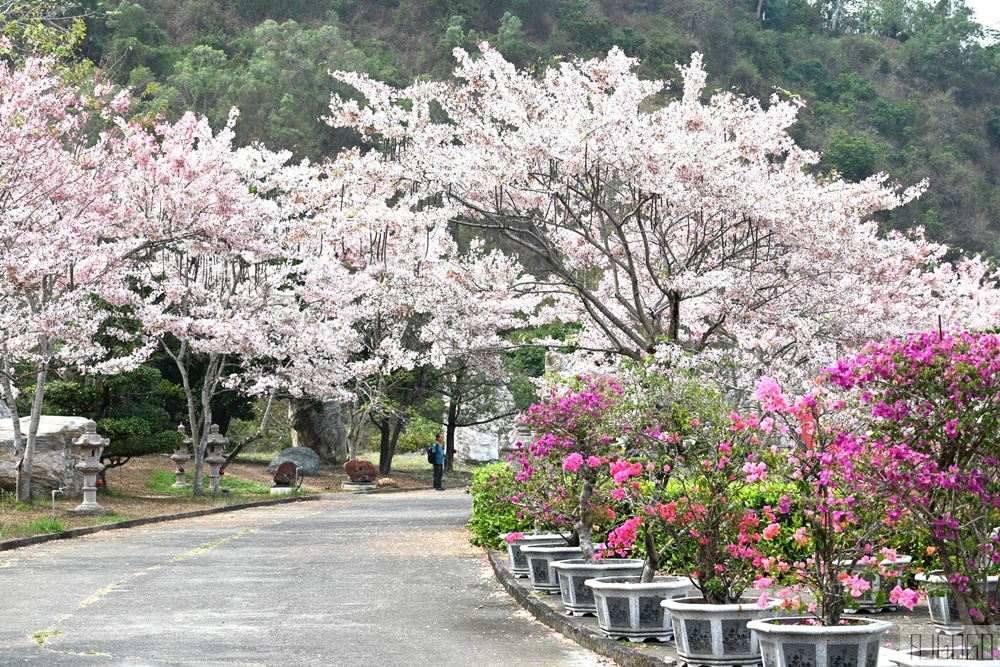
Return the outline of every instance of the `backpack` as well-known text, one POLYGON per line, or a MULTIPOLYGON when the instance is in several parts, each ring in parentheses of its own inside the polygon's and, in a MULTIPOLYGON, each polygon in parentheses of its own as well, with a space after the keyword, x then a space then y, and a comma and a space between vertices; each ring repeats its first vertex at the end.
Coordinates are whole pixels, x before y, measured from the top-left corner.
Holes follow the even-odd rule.
POLYGON ((432 445, 427 448, 427 462, 433 465, 436 464, 436 454, 434 450, 434 445, 432 445))

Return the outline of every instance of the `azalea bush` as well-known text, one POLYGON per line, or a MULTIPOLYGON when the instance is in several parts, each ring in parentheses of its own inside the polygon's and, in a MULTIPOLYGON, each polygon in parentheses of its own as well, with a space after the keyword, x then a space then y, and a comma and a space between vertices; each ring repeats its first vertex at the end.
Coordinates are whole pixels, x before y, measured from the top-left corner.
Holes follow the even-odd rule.
POLYGON ((571 532, 571 542, 579 544, 587 561, 599 556, 594 544, 595 525, 598 531, 615 517, 608 494, 609 458, 620 447, 613 429, 609 429, 604 416, 611 413, 623 393, 621 387, 614 379, 580 377, 565 385, 553 387, 545 400, 530 407, 522 421, 536 434, 533 441, 517 449, 512 456, 516 471, 516 481, 522 485, 510 500, 521 508, 521 516, 529 516, 537 523, 546 523, 561 532, 571 532))
POLYGON ((766 480, 766 473, 757 461, 760 442, 755 436, 730 429, 730 406, 723 395, 704 380, 679 373, 670 376, 643 374, 635 391, 631 392, 618 419, 631 427, 628 449, 622 457, 609 464, 615 487, 610 494, 630 508, 619 524, 608 536, 608 549, 620 553, 644 543, 647 565, 643 576, 650 581, 665 549, 669 549, 678 571, 694 579, 704 598, 711 603, 731 603, 739 600, 745 589, 754 582, 759 562, 760 523, 771 515, 766 507, 759 510, 747 503, 752 488, 766 480))
MULTIPOLYGON (((819 389, 793 399, 787 399, 775 379, 762 378, 753 397, 760 403, 762 416, 733 417, 734 429, 769 444, 761 450, 760 472, 782 477, 795 492, 783 495, 761 534, 770 546, 764 545, 759 563, 764 573, 755 583, 755 588, 764 589, 757 604, 767 606, 770 590, 775 587, 783 608, 811 615, 826 625, 839 625, 843 611, 872 588, 867 575, 877 571, 887 578, 898 575, 895 549, 877 546, 887 527, 878 497, 867 493, 854 471, 855 437, 851 429, 860 426, 841 400, 826 397, 819 389)), ((917 601, 917 593, 897 586, 889 594, 890 601, 912 609, 917 601)))
POLYGON ((863 436, 843 438, 843 453, 855 460, 850 479, 862 493, 882 499, 888 509, 885 519, 895 526, 902 522, 923 535, 937 557, 964 626, 991 626, 998 621, 998 603, 987 583, 987 577, 1000 574, 1000 444, 996 441, 1000 420, 1000 338, 993 334, 931 332, 911 334, 908 338, 867 345, 856 357, 844 359, 826 373, 831 383, 852 393, 864 409, 868 427, 863 436))

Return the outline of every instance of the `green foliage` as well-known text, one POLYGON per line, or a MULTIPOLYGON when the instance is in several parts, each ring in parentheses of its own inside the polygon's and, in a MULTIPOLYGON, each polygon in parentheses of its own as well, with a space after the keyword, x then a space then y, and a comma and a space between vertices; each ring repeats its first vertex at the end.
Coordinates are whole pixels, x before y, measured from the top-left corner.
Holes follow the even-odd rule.
POLYGON ((860 181, 874 173, 877 155, 877 149, 865 135, 852 135, 844 131, 838 131, 830 140, 819 166, 822 170, 827 171, 835 170, 844 176, 848 181, 860 181))
POLYGON ((58 519, 54 519, 50 517, 41 517, 25 525, 20 532, 23 536, 29 536, 46 534, 58 532, 65 530, 66 528, 58 519))
POLYGON ((500 548, 503 542, 499 535, 512 532, 530 532, 533 527, 530 520, 519 516, 519 510, 507 499, 519 490, 514 478, 514 471, 506 462, 499 462, 480 467, 473 474, 471 484, 468 491, 472 497, 471 517, 467 526, 473 534, 471 541, 473 545, 500 548))
POLYGON ((150 365, 143 365, 132 371, 113 376, 100 376, 47 381, 44 409, 47 414, 85 417, 95 421, 99 433, 110 439, 110 443, 102 455, 102 460, 109 469, 126 463, 130 457, 172 451, 181 440, 175 426, 184 420, 185 411, 182 387, 162 379, 159 370, 150 365))

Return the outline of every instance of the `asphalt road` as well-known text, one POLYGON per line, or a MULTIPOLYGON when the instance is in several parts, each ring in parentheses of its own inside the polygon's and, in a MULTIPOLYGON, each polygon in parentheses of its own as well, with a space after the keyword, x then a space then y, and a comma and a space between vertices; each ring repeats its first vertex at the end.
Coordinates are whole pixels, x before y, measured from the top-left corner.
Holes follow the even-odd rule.
POLYGON ((135 667, 196 666, 310 667, 314 666, 595 667, 606 662, 527 617, 497 585, 480 550, 469 547, 463 526, 469 515, 470 498, 458 490, 348 496, 340 493, 318 501, 271 506, 101 533, 0 553, 0 664, 45 667, 107 665, 135 667))

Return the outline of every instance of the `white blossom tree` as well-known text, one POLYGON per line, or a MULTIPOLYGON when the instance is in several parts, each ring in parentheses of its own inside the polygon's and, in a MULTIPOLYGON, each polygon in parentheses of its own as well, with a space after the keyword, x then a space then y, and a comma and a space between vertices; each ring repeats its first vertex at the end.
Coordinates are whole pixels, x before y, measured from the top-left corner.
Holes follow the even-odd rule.
POLYGON ((365 105, 333 96, 330 121, 397 148, 383 166, 404 187, 441 202, 457 223, 503 237, 524 261, 544 272, 530 288, 551 298, 549 313, 585 324, 578 346, 638 358, 656 352, 671 364, 692 351, 701 359, 723 358, 752 377, 765 365, 771 375, 795 376, 861 342, 933 325, 943 308, 954 326, 995 316, 998 302, 977 259, 954 266, 943 262, 943 248, 917 237, 881 236, 871 215, 918 197, 924 183, 900 190, 880 174, 855 185, 835 175, 814 174, 818 156, 797 146, 787 132, 802 103, 772 98, 767 106, 726 92, 702 99, 706 76, 699 53, 682 69, 683 87, 677 99, 652 109, 651 98, 665 89, 663 82, 639 80, 632 71, 637 63, 614 48, 604 60, 565 62, 540 74, 518 71, 485 43, 478 59, 457 48, 456 84, 423 82, 398 90, 359 74, 339 72, 333 76, 357 88, 368 101, 365 105))
MULTIPOLYGON (((61 365, 103 361, 105 370, 125 370, 136 362, 136 356, 110 360, 96 338, 110 312, 95 295, 108 283, 117 261, 115 246, 105 233, 114 225, 113 190, 109 187, 122 168, 109 149, 111 133, 97 131, 103 121, 92 109, 110 113, 128 102, 123 96, 108 100, 109 89, 100 85, 91 96, 77 92, 57 75, 55 59, 30 57, 16 67, 0 59, 0 297, 0 385, 11 412, 18 500, 30 501, 34 450, 41 414, 45 381, 51 370, 61 365), (15 397, 15 382, 24 379, 34 380, 27 434, 22 432, 15 397)), ((0 53, 9 47, 0 36, 0 53)), ((113 338, 117 332, 104 329, 103 334, 113 338)))

